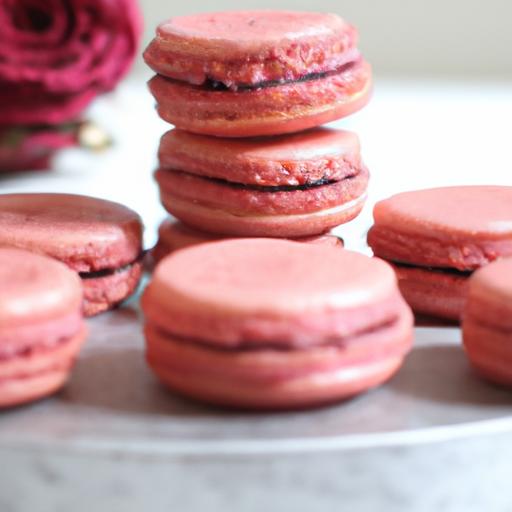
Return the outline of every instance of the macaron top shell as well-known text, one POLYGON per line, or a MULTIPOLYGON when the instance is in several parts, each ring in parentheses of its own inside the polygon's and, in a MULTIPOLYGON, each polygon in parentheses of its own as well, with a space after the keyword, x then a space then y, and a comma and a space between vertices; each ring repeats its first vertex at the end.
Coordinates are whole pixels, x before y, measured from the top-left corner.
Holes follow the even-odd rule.
POLYGON ((265 138, 231 139, 227 140, 192 134, 179 130, 171 130, 162 137, 159 153, 160 165, 163 167, 250 185, 271 186, 293 186, 311 183, 321 180, 340 179, 356 174, 360 169, 361 163, 359 138, 353 132, 324 128, 319 128, 293 135, 265 138))
POLYGON ((500 257, 512 256, 512 187, 494 186, 461 186, 420 190, 399 194, 378 203, 374 209, 375 222, 368 234, 368 243, 373 250, 375 255, 397 263, 403 263, 426 267, 449 268, 467 272, 474 270, 495 260, 500 257))
POLYGON ((85 196, 62 194, 0 194, 0 246, 11 246, 49 255, 63 262, 78 272, 88 272, 106 269, 114 269, 131 263, 139 257, 141 252, 142 223, 140 217, 130 209, 117 203, 85 196))
POLYGON ((347 308, 378 301, 387 296, 395 283, 394 275, 388 265, 378 260, 373 260, 354 252, 325 249, 317 246, 304 246, 281 240, 260 239, 250 240, 245 239, 217 242, 180 252, 163 262, 156 272, 157 283, 168 293, 178 297, 220 310, 238 311, 250 314, 256 311, 281 314, 304 312, 326 308, 347 308))
POLYGON ((424 237, 449 238, 456 236, 473 239, 478 238, 503 238, 512 236, 512 187, 500 186, 457 186, 451 187, 427 189, 401 193, 379 203, 375 206, 374 213, 375 224, 381 227, 387 227, 399 231, 422 234, 424 237))
POLYGON ((253 341, 270 341, 282 344, 320 344, 342 332, 354 332, 393 318, 399 310, 395 275, 390 266, 382 261, 334 247, 304 244, 284 240, 266 239, 241 239, 209 243, 182 250, 166 258, 157 266, 154 277, 143 298, 143 308, 152 321, 173 333, 196 339, 205 339, 231 346, 253 341), (201 332, 206 325, 208 332, 201 332))
POLYGON ((242 45, 247 50, 256 51, 260 50, 268 44, 276 45, 283 41, 299 41, 305 38, 323 37, 335 34, 347 29, 348 25, 337 15, 310 12, 258 10, 254 11, 234 11, 211 13, 203 13, 173 18, 159 25, 157 34, 163 37, 173 35, 210 45, 212 41, 223 44, 225 49, 231 48, 237 51, 242 45))
POLYGON ((82 286, 78 275, 60 262, 45 256, 13 248, 0 248, 0 339, 5 328, 17 325, 21 326, 43 320, 57 319, 75 313, 79 317, 82 301, 82 286))
POLYGON ((158 26, 156 37, 145 52, 145 60, 156 72, 169 77, 199 85, 209 80, 218 81, 233 89, 240 85, 254 85, 262 82, 298 79, 307 74, 331 71, 357 58, 357 31, 336 14, 269 10, 265 11, 238 11, 214 13, 205 13, 173 18, 158 26))

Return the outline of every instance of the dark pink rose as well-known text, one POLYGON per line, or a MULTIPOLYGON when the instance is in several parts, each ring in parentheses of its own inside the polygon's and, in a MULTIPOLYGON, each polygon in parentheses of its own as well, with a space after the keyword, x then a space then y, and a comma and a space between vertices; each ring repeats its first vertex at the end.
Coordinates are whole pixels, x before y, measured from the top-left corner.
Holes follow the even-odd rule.
POLYGON ((60 124, 75 119, 95 96, 113 88, 128 70, 136 54, 141 33, 141 15, 135 0, 0 0, 0 125, 60 124))

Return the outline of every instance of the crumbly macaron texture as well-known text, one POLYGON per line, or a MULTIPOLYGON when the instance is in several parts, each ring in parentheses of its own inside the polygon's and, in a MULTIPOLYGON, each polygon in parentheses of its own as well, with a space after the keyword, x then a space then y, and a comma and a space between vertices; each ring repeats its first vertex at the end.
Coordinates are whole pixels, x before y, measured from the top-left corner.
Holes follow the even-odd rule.
POLYGON ((177 170, 212 178, 217 178, 243 184, 265 186, 295 186, 313 183, 319 180, 339 180, 357 173, 361 168, 360 144, 357 135, 351 132, 326 128, 319 128, 296 134, 266 138, 234 139, 223 139, 198 135, 175 129, 168 132, 162 137, 159 149, 160 168, 177 170))
POLYGON ((93 277, 82 279, 84 291, 84 304, 83 309, 85 317, 90 317, 111 309, 118 305, 135 293, 141 279, 143 271, 143 265, 142 261, 138 261, 126 267, 105 276, 93 277))
POLYGON ((365 195, 368 187, 369 173, 367 169, 363 167, 357 174, 349 178, 316 186, 301 188, 282 190, 278 188, 262 190, 241 185, 237 186, 228 182, 213 180, 187 173, 160 169, 156 172, 155 177, 159 185, 162 196, 176 197, 196 204, 242 216, 249 215, 287 215, 312 213, 343 205, 365 195))

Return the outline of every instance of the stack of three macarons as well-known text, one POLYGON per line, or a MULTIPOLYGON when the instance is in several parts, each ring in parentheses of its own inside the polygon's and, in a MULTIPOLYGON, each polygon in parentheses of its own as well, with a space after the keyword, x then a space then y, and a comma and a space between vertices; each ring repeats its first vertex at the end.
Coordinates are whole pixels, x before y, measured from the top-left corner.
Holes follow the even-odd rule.
POLYGON ((356 217, 364 205, 369 176, 361 158, 358 136, 350 132, 319 127, 324 123, 346 116, 364 106, 370 97, 371 72, 356 48, 357 32, 336 15, 262 11, 207 14, 173 19, 161 25, 144 58, 158 74, 149 82, 161 117, 177 127, 162 137, 156 176, 165 208, 183 224, 164 221, 155 255, 160 261, 141 301, 145 315, 146 359, 159 380, 174 391, 209 403, 246 408, 281 409, 313 406, 348 398, 385 382, 398 370, 412 343, 412 316, 398 290, 395 275, 389 265, 363 255, 326 246, 340 242, 328 231, 356 217), (240 239, 203 244, 163 257, 177 248, 225 237, 240 239), (299 244, 277 238, 324 244, 299 244))
POLYGON ((276 237, 318 242, 339 243, 335 237, 325 236, 331 229, 352 219, 361 211, 366 195, 368 172, 361 159, 359 141, 354 133, 317 127, 348 115, 364 106, 370 98, 371 71, 357 49, 357 31, 336 15, 277 11, 255 11, 206 14, 174 18, 160 25, 156 37, 145 52, 145 60, 157 74, 150 82, 150 89, 157 102, 160 116, 177 127, 163 136, 159 151, 159 168, 156 174, 164 207, 184 225, 166 221, 161 227, 157 257, 182 246, 223 237, 276 237))

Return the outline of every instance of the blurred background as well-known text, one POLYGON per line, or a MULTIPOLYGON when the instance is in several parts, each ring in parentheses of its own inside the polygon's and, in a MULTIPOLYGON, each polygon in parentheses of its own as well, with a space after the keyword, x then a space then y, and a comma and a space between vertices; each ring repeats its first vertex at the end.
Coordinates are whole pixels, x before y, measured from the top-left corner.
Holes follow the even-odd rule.
MULTIPOLYGON (((360 29, 360 46, 378 74, 384 76, 430 77, 504 79, 512 79, 512 31, 509 26, 512 15, 512 2, 508 0, 318 0, 243 0, 219 0, 214 3, 203 0, 170 1, 166 0, 141 0, 146 20, 145 40, 146 44, 153 35, 155 25, 167 17, 203 11, 249 9, 277 9, 312 10, 338 13, 360 29)), ((145 69, 140 58, 136 69, 145 69)))

